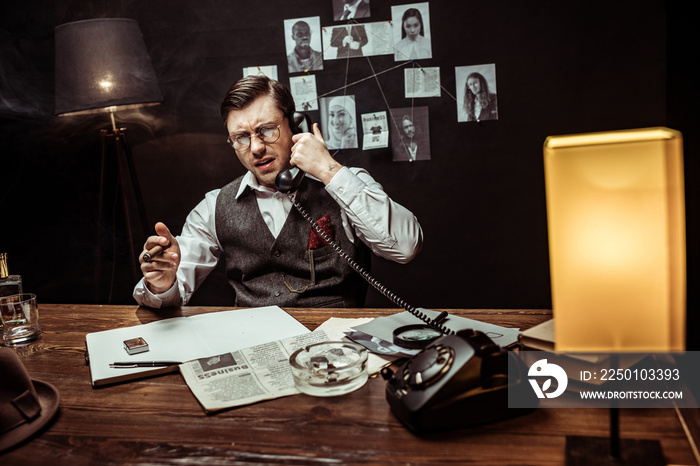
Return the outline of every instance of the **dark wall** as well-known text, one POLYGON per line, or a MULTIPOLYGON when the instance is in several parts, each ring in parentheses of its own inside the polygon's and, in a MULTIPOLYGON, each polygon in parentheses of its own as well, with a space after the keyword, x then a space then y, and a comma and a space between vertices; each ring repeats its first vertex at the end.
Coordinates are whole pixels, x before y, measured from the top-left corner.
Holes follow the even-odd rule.
MULTIPOLYGON (((550 300, 542 146, 548 135, 667 125, 686 132, 687 186, 698 185, 694 116, 682 91, 692 87, 688 81, 667 90, 667 84, 687 72, 686 55, 696 52, 675 26, 687 22, 685 12, 662 1, 628 2, 486 2, 432 1, 430 7, 434 57, 417 65, 440 67, 443 90, 440 98, 416 99, 412 104, 429 107, 432 161, 393 163, 390 150, 342 150, 337 157, 342 164, 366 167, 393 198, 414 212, 423 226, 425 241, 421 255, 408 266, 375 259, 373 273, 408 302, 432 308, 549 308, 550 300), (455 66, 495 63, 500 120, 477 123, 456 123, 455 66), (667 19, 672 21, 673 38, 667 38, 667 19)), ((225 0, 113 1, 4 1, 0 21, 0 149, 0 207, 2 214, 0 249, 9 253, 11 272, 23 274, 26 290, 37 292, 44 302, 106 302, 104 291, 93 294, 96 277, 109 278, 114 264, 114 281, 108 300, 128 303, 133 282, 121 235, 116 235, 117 254, 103 251, 104 270, 94 271, 99 181, 99 130, 109 128, 108 116, 58 118, 53 116, 53 28, 63 23, 99 17, 127 17, 139 21, 166 101, 162 106, 117 114, 119 126, 126 126, 150 223, 162 220, 178 233, 189 210, 211 189, 217 188, 242 173, 218 116, 218 104, 232 82, 241 77, 243 66, 277 64, 281 82, 287 82, 283 19, 319 15, 322 26, 334 25, 330 0, 299 2, 272 0, 262 3, 225 0)), ((386 110, 385 97, 391 107, 411 107, 412 101, 403 97, 403 66, 378 75, 376 79, 363 79, 397 65, 392 56, 351 59, 347 74, 345 60, 329 61, 315 74, 320 95, 357 81, 346 93, 356 95, 358 114, 386 110)), ((698 190, 688 188, 689 275, 696 283, 698 190)), ((229 298, 225 288, 209 282, 196 296, 196 303, 219 303, 229 298)), ((391 19, 391 2, 372 0, 372 22, 391 19)), ((367 305, 392 306, 371 289, 367 305)), ((107 222, 103 237, 111 244, 112 230, 107 222)))

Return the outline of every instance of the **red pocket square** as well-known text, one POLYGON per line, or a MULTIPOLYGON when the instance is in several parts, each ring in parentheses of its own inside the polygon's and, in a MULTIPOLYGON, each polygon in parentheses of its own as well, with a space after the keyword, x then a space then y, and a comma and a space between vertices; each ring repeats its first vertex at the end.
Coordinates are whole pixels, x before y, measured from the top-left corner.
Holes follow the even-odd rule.
MULTIPOLYGON (((309 245, 308 249, 311 250, 316 249, 328 244, 312 227, 311 229, 309 241, 309 245)), ((331 222, 330 214, 326 214, 326 215, 319 219, 316 223, 321 229, 325 233, 330 236, 331 240, 334 240, 333 234, 333 230, 331 222)))

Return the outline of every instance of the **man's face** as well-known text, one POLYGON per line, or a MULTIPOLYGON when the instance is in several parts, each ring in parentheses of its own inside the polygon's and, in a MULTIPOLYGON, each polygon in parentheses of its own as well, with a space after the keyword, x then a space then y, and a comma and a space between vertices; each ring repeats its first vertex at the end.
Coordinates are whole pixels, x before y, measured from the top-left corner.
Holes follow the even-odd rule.
POLYGON ((311 34, 310 27, 305 24, 298 24, 293 27, 292 37, 296 44, 297 48, 304 48, 310 46, 310 40, 311 34))
POLYGON ((404 133, 408 138, 412 138, 415 134, 415 129, 414 125, 412 121, 404 118, 403 123, 403 129, 404 133))
POLYGON ((252 172, 259 184, 273 188, 276 176, 282 170, 290 167, 291 148, 293 144, 292 139, 292 133, 288 122, 283 113, 274 103, 271 96, 263 96, 256 99, 244 109, 230 111, 226 121, 226 126, 231 140, 244 133, 251 136, 250 147, 245 150, 236 150, 236 155, 245 168, 252 172), (269 144, 262 143, 256 132, 263 127, 275 127, 279 124, 280 136, 276 142, 269 144))

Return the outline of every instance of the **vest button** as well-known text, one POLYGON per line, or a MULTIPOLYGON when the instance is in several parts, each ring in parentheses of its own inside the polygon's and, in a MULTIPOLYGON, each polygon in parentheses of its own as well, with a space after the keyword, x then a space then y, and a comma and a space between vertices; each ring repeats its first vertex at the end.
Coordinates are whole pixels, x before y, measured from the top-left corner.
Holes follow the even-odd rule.
POLYGON ((273 256, 278 257, 281 255, 280 251, 278 250, 276 250, 272 252, 273 256))
POLYGON ((278 291, 277 291, 274 293, 275 297, 278 297, 282 294, 278 291))

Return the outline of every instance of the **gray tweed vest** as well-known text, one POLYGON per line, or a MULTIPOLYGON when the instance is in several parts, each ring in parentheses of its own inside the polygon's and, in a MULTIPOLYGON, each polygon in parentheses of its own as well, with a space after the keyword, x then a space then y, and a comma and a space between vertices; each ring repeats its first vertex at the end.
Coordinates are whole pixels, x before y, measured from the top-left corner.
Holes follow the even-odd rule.
MULTIPOLYGON (((311 282, 310 262, 308 249, 311 226, 293 206, 277 240, 271 234, 260 213, 254 193, 249 188, 239 199, 235 198, 241 182, 242 176, 222 188, 216 202, 216 232, 224 254, 227 278, 236 293, 236 306, 248 307, 272 305, 283 307, 363 307, 367 283, 327 244, 313 251, 315 285, 309 287, 302 293, 292 292, 285 284, 285 280, 291 289, 300 290, 311 282)), ((342 226, 339 206, 326 191, 323 184, 307 177, 297 191, 296 199, 315 221, 330 213, 334 240, 364 268, 369 268, 371 255, 368 247, 357 238, 354 245, 348 238, 342 226)))

